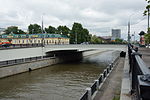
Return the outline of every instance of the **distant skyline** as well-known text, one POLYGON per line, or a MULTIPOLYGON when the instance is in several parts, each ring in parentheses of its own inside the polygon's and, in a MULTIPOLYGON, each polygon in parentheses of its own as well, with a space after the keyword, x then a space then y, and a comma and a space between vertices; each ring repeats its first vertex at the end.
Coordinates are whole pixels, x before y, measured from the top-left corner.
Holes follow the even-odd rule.
POLYGON ((0 22, 0 26, 1 28, 5 28, 9 26, 17 26, 22 29, 27 30, 28 25, 36 23, 41 25, 42 16, 43 16, 44 22, 44 27, 51 25, 55 27, 56 27, 60 25, 65 25, 69 27, 71 29, 72 25, 74 22, 78 22, 82 24, 83 26, 89 30, 91 34, 94 34, 98 36, 104 36, 111 35, 111 29, 121 29, 121 33, 122 38, 127 39, 127 25, 130 17, 131 23, 131 32, 132 34, 136 33, 136 39, 138 39, 138 34, 141 30, 146 31, 147 27, 147 17, 142 15, 146 5, 147 4, 145 0, 0 0, 0 17, 1 15, 0 22))

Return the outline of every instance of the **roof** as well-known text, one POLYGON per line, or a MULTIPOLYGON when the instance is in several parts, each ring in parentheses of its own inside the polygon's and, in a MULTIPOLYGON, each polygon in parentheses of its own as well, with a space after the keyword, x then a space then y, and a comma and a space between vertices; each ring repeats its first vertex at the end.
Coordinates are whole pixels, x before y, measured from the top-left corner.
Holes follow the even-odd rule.
POLYGON ((69 38, 67 36, 59 34, 13 34, 5 35, 7 34, 2 34, 1 36, 0 34, 0 38, 69 38))
POLYGON ((106 40, 112 39, 110 38, 113 36, 100 36, 99 38, 106 40))

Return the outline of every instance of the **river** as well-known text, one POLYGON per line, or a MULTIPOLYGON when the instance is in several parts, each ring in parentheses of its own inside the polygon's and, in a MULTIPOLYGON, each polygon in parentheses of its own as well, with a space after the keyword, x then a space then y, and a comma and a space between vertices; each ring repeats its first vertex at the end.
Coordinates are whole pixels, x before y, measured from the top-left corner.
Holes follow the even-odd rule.
POLYGON ((83 93, 84 93, 86 88, 91 86, 95 79, 97 79, 99 75, 103 72, 104 68, 117 56, 119 52, 117 51, 106 51, 108 52, 104 52, 91 56, 85 57, 81 62, 73 63, 58 64, 50 66, 40 69, 30 72, 28 72, 20 74, 5 78, 1 79, 0 80, 0 100, 78 100, 83 93))

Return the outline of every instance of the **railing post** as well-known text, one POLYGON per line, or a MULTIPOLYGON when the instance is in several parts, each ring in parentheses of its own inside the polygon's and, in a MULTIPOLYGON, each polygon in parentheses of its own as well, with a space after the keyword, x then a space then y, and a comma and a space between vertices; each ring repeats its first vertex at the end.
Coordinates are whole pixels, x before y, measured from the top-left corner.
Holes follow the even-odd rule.
POLYGON ((107 74, 109 74, 110 70, 108 65, 107 70, 107 74))
POLYGON ((96 84, 96 90, 100 89, 99 88, 99 80, 95 80, 96 84))
POLYGON ((101 83, 102 83, 104 78, 103 74, 100 74, 101 79, 101 83))
POLYGON ((111 66, 112 69, 114 66, 112 61, 111 66))
POLYGON ((150 100, 150 95, 149 97, 150 93, 150 74, 146 74, 148 75, 138 75, 138 84, 139 82, 138 89, 138 93, 137 91, 138 95, 138 98, 141 100, 141 99, 144 100, 150 100))
POLYGON ((134 90, 138 87, 136 87, 138 84, 138 78, 137 80, 138 76, 137 78, 138 73, 138 69, 136 60, 135 59, 135 55, 139 55, 141 58, 142 55, 137 52, 133 52, 131 55, 131 69, 130 67, 131 71, 131 77, 132 77, 131 81, 132 91, 131 89, 131 94, 136 91, 134 90))
POLYGON ((111 71, 112 67, 111 69, 111 64, 109 64, 109 68, 111 71))
POLYGON ((91 88, 86 88, 86 89, 88 92, 88 100, 92 100, 91 92, 91 88))

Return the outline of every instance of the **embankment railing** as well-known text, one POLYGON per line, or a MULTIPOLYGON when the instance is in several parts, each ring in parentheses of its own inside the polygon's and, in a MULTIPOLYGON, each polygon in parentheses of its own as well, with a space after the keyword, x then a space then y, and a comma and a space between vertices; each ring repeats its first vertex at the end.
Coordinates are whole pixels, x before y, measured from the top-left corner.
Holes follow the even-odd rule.
POLYGON ((129 44, 128 47, 129 61, 130 67, 130 71, 129 71, 131 75, 131 79, 132 83, 131 81, 132 87, 131 94, 133 94, 136 96, 133 98, 136 98, 136 100, 150 100, 150 70, 146 65, 142 59, 142 55, 139 53, 138 52, 138 48, 133 46, 134 45, 129 44))
POLYGON ((50 58, 55 58, 53 57, 41 56, 38 56, 34 57, 24 58, 11 60, 4 61, 0 61, 0 67, 7 67, 7 66, 19 64, 24 63, 36 61, 45 59, 50 58))
POLYGON ((109 64, 106 68, 106 70, 105 68, 102 74, 101 73, 98 79, 94 81, 94 83, 90 86, 92 87, 87 88, 85 92, 80 98, 79 100, 92 100, 93 97, 96 92, 101 86, 106 79, 108 75, 109 75, 112 70, 115 65, 116 67, 117 62, 118 64, 118 59, 121 57, 119 56, 112 62, 114 63, 109 64))

